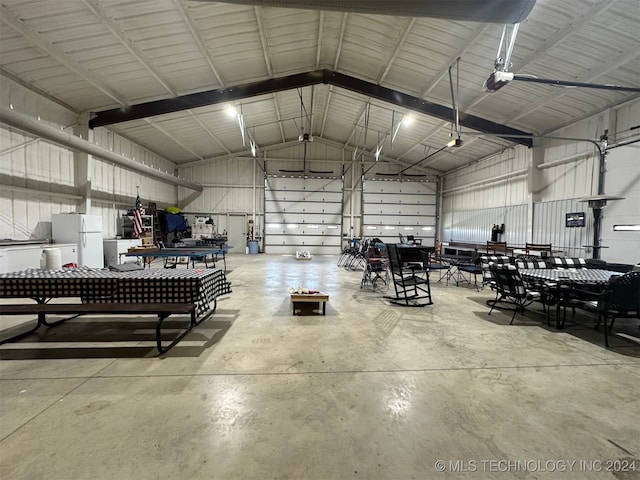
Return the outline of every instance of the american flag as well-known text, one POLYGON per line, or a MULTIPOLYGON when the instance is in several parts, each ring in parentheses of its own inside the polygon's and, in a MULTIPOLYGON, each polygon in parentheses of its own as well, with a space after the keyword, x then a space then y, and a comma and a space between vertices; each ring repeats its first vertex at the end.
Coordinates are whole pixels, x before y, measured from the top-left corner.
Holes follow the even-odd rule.
POLYGON ((135 237, 140 237, 143 231, 142 219, 142 215, 144 215, 145 211, 142 205, 140 197, 138 192, 136 200, 135 208, 133 214, 133 228, 135 237))

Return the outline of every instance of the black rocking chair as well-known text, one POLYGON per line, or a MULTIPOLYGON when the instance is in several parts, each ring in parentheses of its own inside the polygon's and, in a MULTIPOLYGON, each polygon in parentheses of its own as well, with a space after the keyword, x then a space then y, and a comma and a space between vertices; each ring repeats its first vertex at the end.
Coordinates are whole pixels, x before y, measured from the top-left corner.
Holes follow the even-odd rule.
POLYGON ((432 304, 428 270, 424 270, 421 264, 411 263, 404 264, 395 244, 387 244, 387 249, 390 272, 395 291, 395 296, 385 296, 384 298, 389 299, 391 303, 402 306, 421 307, 432 304))

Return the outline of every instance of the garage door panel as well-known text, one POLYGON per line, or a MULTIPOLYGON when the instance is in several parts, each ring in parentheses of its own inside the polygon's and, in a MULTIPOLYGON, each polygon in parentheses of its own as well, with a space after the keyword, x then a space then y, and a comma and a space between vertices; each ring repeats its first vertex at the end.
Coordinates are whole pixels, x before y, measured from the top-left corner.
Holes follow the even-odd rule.
MULTIPOLYGON (((288 245, 271 245, 268 252, 269 254, 280 255, 295 255, 295 251, 309 251, 313 257, 320 255, 339 255, 340 251, 338 247, 334 246, 295 247, 288 245)), ((292 263, 297 261, 292 259, 292 263)))
POLYGON ((339 236, 319 235, 308 235, 302 236, 282 234, 272 234, 270 237, 270 245, 274 246, 281 245, 291 245, 292 240, 300 241, 300 246, 330 246, 339 247, 341 244, 341 239, 339 236))
POLYGON ((340 226, 341 214, 313 213, 285 213, 283 214, 269 214, 265 216, 266 223, 271 224, 273 223, 278 224, 306 224, 322 225, 331 224, 340 226))
POLYGON ((433 182, 410 182, 367 180, 365 184, 364 191, 369 195, 374 195, 378 193, 389 195, 390 194, 416 195, 420 196, 427 195, 437 195, 437 183, 433 182))
POLYGON ((435 204, 431 205, 409 205, 387 204, 375 204, 371 205, 369 204, 365 206, 366 214, 387 215, 409 216, 413 215, 422 216, 420 215, 429 216, 435 216, 436 212, 435 204))
POLYGON ((387 194, 379 193, 369 194, 365 192, 366 196, 366 203, 374 204, 387 203, 387 204, 391 203, 403 205, 416 205, 431 204, 435 203, 435 195, 427 194, 423 195, 417 194, 387 194))
POLYGON ((369 180, 365 182, 363 197, 363 224, 365 235, 369 238, 376 237, 396 244, 399 240, 399 234, 408 235, 413 235, 417 238, 424 239, 425 244, 431 244, 436 232, 436 202, 437 184, 432 182, 406 182, 369 180))
POLYGON ((429 226, 433 227, 435 223, 435 216, 394 216, 374 215, 368 214, 365 219, 366 225, 376 225, 405 226, 422 227, 429 226))
POLYGON ((265 196, 265 252, 270 253, 293 254, 299 250, 307 250, 314 254, 340 253, 342 241, 341 231, 342 215, 342 179, 332 179, 269 178, 266 183, 265 196))
POLYGON ((265 208, 266 212, 290 213, 332 213, 340 215, 342 208, 342 203, 324 203, 300 202, 266 201, 265 208))
POLYGON ((335 188, 338 183, 341 184, 342 180, 332 179, 317 179, 305 178, 283 177, 269 177, 266 182, 267 189, 273 191, 279 191, 283 192, 290 191, 308 191, 312 192, 316 191, 340 191, 335 188))
POLYGON ((331 203, 342 204, 342 192, 326 191, 315 192, 307 191, 300 191, 296 190, 294 191, 278 191, 280 192, 268 191, 266 194, 266 201, 293 202, 310 202, 331 203))

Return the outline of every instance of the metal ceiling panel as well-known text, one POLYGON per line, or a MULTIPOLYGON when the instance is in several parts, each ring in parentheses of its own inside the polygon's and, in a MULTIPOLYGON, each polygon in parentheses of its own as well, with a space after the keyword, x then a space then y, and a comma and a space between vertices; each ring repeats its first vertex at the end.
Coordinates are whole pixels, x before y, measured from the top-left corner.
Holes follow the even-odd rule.
MULTIPOLYGON (((500 24, 453 21, 431 18, 376 15, 175 0, 64 0, 53 11, 48 0, 4 0, 0 8, 0 74, 36 87, 78 111, 100 111, 192 94, 281 79, 290 75, 325 69, 405 95, 410 95, 449 108, 452 104, 448 70, 460 57, 458 97, 462 117, 470 115, 540 135, 634 98, 634 93, 554 86, 513 81, 495 93, 486 93, 481 88, 493 68, 502 28, 500 24)), ((505 149, 513 144, 494 137, 467 135, 461 148, 437 152, 450 137, 453 118, 413 112, 415 123, 410 127, 401 126, 391 148, 389 134, 396 119, 410 112, 400 103, 326 84, 282 86, 245 99, 242 87, 230 103, 242 107, 244 121, 261 151, 296 142, 307 117, 316 142, 346 146, 347 160, 354 149, 364 148, 369 162, 382 138, 386 138, 380 157, 398 171, 419 162, 415 169, 447 171, 505 149), (301 114, 301 94, 306 112, 301 114)), ((640 6, 636 0, 539 0, 520 28, 513 52, 511 72, 553 79, 640 86, 640 6)), ((248 155, 237 120, 226 116, 226 102, 109 126, 124 136, 178 164, 238 154, 248 155)))

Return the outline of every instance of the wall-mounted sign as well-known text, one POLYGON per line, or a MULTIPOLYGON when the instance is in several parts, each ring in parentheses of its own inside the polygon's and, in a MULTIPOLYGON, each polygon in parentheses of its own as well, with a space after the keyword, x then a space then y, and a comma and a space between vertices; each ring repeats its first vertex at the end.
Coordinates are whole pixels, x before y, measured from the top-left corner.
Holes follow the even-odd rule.
POLYGON ((576 212, 574 213, 566 213, 566 227, 585 227, 585 212, 576 212))

